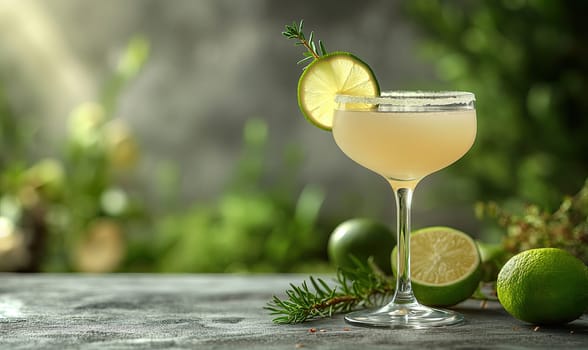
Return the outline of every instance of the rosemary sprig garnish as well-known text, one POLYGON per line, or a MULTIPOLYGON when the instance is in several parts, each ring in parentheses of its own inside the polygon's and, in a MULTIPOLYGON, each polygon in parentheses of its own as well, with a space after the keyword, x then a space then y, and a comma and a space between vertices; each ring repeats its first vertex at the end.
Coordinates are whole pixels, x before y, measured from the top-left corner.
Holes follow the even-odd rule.
POLYGON ((293 324, 321 318, 330 317, 335 313, 346 312, 359 307, 371 307, 383 304, 391 297, 395 289, 393 280, 381 272, 371 261, 365 264, 355 260, 356 268, 350 269, 339 269, 335 281, 336 285, 332 287, 320 278, 309 277, 310 285, 305 281, 299 286, 290 283, 290 289, 286 290, 287 299, 281 299, 275 295, 264 307, 273 315, 279 315, 272 321, 279 324, 293 324))
POLYGON ((314 60, 318 58, 327 54, 327 51, 322 41, 318 39, 318 45, 315 44, 314 39, 314 33, 315 32, 311 31, 307 40, 303 30, 304 20, 301 20, 298 24, 294 21, 292 25, 286 25, 282 35, 289 39, 293 39, 297 40, 295 45, 299 45, 303 46, 308 50, 303 53, 304 58, 299 61, 298 60, 298 64, 303 64, 310 60, 314 60))

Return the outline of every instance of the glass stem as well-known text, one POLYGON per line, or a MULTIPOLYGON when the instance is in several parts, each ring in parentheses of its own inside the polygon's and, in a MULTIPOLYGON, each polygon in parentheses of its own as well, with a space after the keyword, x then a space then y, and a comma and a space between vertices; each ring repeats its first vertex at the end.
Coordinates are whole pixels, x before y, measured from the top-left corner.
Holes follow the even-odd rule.
POLYGON ((413 188, 397 187, 393 187, 397 211, 397 244, 398 248, 397 255, 397 269, 396 290, 392 302, 396 304, 413 304, 417 302, 412 290, 411 284, 410 265, 410 243, 411 221, 411 205, 413 192, 413 188))

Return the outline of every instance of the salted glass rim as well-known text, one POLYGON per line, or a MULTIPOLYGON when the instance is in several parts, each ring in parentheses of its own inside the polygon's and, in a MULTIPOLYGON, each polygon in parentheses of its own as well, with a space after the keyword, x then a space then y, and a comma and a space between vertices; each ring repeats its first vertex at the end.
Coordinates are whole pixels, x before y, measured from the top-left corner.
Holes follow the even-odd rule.
POLYGON ((452 108, 474 108, 475 97, 474 93, 465 91, 413 91, 394 90, 390 91, 382 91, 379 96, 363 96, 339 94, 335 95, 335 102, 341 104, 360 104, 384 106, 413 107, 420 107, 424 108, 429 107, 452 108))

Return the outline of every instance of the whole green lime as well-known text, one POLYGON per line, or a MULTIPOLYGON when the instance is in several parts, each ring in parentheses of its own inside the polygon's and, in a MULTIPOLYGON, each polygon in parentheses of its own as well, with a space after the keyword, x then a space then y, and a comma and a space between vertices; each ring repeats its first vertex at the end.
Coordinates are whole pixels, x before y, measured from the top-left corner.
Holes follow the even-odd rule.
POLYGON ((393 248, 396 244, 396 240, 392 231, 384 224, 372 219, 366 218, 355 218, 346 221, 337 226, 330 236, 328 243, 328 254, 331 262, 338 267, 349 268, 356 267, 351 257, 353 256, 366 264, 369 257, 372 256, 375 264, 383 271, 389 274, 391 273, 391 267, 389 261, 389 257, 393 248))
POLYGON ((539 248, 521 252, 508 260, 499 273, 497 279, 497 291, 498 299, 508 313, 516 318, 526 322, 542 325, 561 324, 569 322, 579 318, 588 307, 588 269, 583 262, 564 250, 555 248, 539 248))

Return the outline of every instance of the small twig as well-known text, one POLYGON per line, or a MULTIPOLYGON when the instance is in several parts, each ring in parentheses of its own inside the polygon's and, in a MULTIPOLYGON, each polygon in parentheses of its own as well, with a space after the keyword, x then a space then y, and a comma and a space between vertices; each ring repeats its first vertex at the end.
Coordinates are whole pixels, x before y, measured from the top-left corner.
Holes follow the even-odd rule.
POLYGON ((318 47, 314 41, 314 32, 311 31, 308 39, 307 40, 303 30, 304 21, 302 19, 298 24, 294 21, 292 25, 286 25, 282 35, 289 39, 293 39, 297 40, 296 45, 301 45, 307 49, 303 54, 304 58, 297 63, 299 64, 305 63, 310 60, 315 60, 327 54, 327 51, 322 41, 318 40, 318 47))

